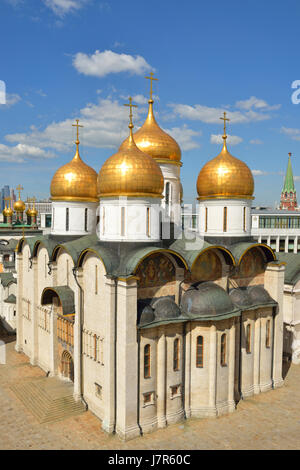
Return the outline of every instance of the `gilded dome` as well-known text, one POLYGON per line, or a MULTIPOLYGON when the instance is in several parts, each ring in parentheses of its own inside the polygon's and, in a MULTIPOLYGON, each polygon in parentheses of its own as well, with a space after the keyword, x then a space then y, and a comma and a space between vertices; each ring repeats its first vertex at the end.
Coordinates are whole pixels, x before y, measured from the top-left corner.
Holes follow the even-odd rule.
POLYGON ((226 134, 223 137, 224 142, 223 147, 219 155, 205 164, 198 175, 197 184, 198 199, 238 199, 253 199, 254 183, 252 173, 246 164, 229 153, 226 144, 226 134))
POLYGON ((13 215, 13 211, 11 207, 5 207, 3 211, 2 212, 3 216, 6 217, 11 217, 13 215))
POLYGON ((130 135, 122 144, 117 152, 106 160, 101 169, 98 175, 98 197, 105 197, 126 196, 131 197, 150 197, 161 198, 164 184, 163 176, 160 167, 152 157, 143 152, 136 146, 132 131, 133 125, 129 124, 130 135))
POLYGON ((26 212, 27 215, 31 217, 36 217, 38 213, 36 209, 34 208, 29 208, 26 212))
POLYGON ((19 200, 15 202, 14 206, 14 210, 17 212, 24 212, 26 207, 24 202, 20 199, 19 200))
POLYGON ((134 139, 137 146, 140 150, 146 153, 155 159, 160 163, 172 163, 180 165, 181 155, 181 151, 179 146, 175 140, 158 126, 153 113, 153 99, 148 100, 149 106, 148 115, 143 125, 134 135, 134 139))
POLYGON ((97 174, 95 170, 83 162, 79 154, 79 142, 77 139, 76 143, 77 149, 74 158, 68 163, 57 170, 53 177, 50 189, 52 201, 69 201, 98 202, 97 191, 97 174))

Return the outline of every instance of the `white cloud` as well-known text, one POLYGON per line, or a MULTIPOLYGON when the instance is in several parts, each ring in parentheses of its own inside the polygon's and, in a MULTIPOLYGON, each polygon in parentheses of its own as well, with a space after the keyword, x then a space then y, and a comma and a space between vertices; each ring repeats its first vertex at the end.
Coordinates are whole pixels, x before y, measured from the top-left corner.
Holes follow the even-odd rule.
MULTIPOLYGON (((118 147, 128 134, 128 108, 124 107, 117 99, 113 100, 108 98, 104 99, 99 97, 97 103, 90 103, 80 110, 78 114, 73 117, 79 119, 84 128, 80 130, 80 140, 83 145, 89 147, 115 149, 108 152, 108 157, 118 147)), ((53 122, 43 129, 39 129, 31 125, 29 132, 23 133, 10 134, 5 136, 6 141, 12 144, 23 145, 27 147, 33 147, 40 150, 40 158, 45 158, 48 154, 42 152, 53 150, 61 153, 70 151, 74 145, 75 135, 75 131, 73 127, 74 119, 67 119, 60 122, 53 122)), ((191 150, 200 146, 193 138, 202 134, 191 129, 186 124, 181 127, 175 127, 165 130, 176 139, 183 150, 191 150)), ((144 121, 144 108, 134 108, 134 115, 135 131, 144 121)), ((11 147, 8 147, 7 153, 11 147)))
POLYGON ((52 10, 57 16, 62 17, 67 13, 71 13, 80 9, 90 0, 43 0, 46 6, 52 10))
POLYGON ((201 147, 200 146, 200 144, 194 140, 193 141, 193 137, 199 136, 203 134, 202 133, 201 131, 195 131, 191 129, 185 124, 181 127, 174 127, 170 129, 163 129, 176 140, 181 148, 181 150, 186 151, 201 147))
POLYGON ((300 129, 292 128, 290 128, 282 127, 280 131, 282 133, 290 137, 291 137, 292 140, 300 141, 300 129))
MULTIPOLYGON (((241 137, 233 135, 229 135, 228 133, 227 138, 227 143, 233 146, 236 145, 240 144, 243 140, 241 137)), ((212 134, 210 138, 210 142, 213 144, 222 144, 223 142, 222 136, 223 135, 219 134, 218 135, 212 134)))
POLYGON ((270 106, 265 100, 259 99, 253 96, 246 100, 237 101, 235 104, 235 107, 241 109, 249 110, 253 108, 261 110, 276 110, 280 108, 282 106, 279 104, 270 106))
POLYGON ((130 72, 130 73, 140 75, 150 70, 154 70, 146 61, 142 56, 133 56, 126 54, 119 54, 110 50, 102 51, 96 50, 94 54, 89 55, 81 52, 77 53, 73 59, 73 65, 77 71, 85 75, 103 77, 111 73, 130 72))
MULTIPOLYGON (((103 148, 116 148, 126 136, 128 132, 128 109, 121 104, 116 100, 99 98, 97 104, 91 103, 88 104, 75 116, 85 128, 81 130, 81 135, 80 139, 83 144, 90 147, 103 148)), ((13 143, 20 143, 28 145, 32 145, 43 149, 48 148, 54 149, 60 152, 69 151, 74 142, 74 128, 71 127, 75 119, 67 119, 60 122, 54 122, 48 125, 45 129, 41 130, 32 125, 29 132, 6 135, 6 141, 13 143)), ((139 115, 142 111, 138 108, 134 110, 134 122, 138 122, 139 115)))
POLYGON ((250 139, 250 144, 257 145, 259 145, 263 144, 263 141, 259 139, 252 139, 251 141, 250 139))
POLYGON ((16 162, 21 163, 28 159, 35 160, 46 159, 56 157, 54 153, 41 149, 37 147, 19 143, 15 146, 11 147, 0 143, 0 161, 16 162))
POLYGON ((294 176, 294 180, 296 181, 300 181, 300 176, 294 176))
POLYGON ((255 176, 259 176, 266 175, 269 173, 261 170, 254 169, 252 170, 251 170, 253 175, 255 176))
MULTIPOLYGON (((245 123, 270 119, 272 116, 265 111, 271 111, 279 108, 280 105, 269 106, 264 100, 260 100, 254 97, 252 97, 244 101, 238 101, 234 106, 228 107, 230 106, 225 107, 227 111, 227 116, 230 120, 231 123, 245 123), (236 110, 232 110, 229 108, 237 108, 236 110)), ((210 107, 199 104, 192 105, 180 104, 172 104, 168 105, 173 109, 174 114, 186 119, 197 120, 207 123, 211 123, 215 124, 220 123, 220 118, 223 114, 224 108, 210 107)))
POLYGON ((3 108, 8 108, 14 105, 20 101, 21 101, 21 97, 17 94, 12 94, 6 93, 5 97, 6 99, 6 100, 5 104, 1 104, 1 99, 0 102, 0 109, 3 108))

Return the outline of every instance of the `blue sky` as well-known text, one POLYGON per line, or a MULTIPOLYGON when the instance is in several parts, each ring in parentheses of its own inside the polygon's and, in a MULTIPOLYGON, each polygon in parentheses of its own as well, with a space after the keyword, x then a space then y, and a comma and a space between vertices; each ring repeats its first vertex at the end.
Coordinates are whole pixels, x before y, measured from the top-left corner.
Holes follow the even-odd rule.
POLYGON ((57 168, 71 159, 74 153, 75 130, 71 125, 77 117, 85 127, 81 133, 81 156, 98 172, 106 158, 115 152, 127 132, 128 111, 123 106, 130 94, 139 106, 135 116, 135 126, 141 125, 145 117, 150 82, 143 77, 153 70, 160 81, 154 83, 155 111, 159 124, 175 138, 181 146, 183 156, 182 179, 184 190, 184 202, 190 203, 195 199, 197 174, 205 163, 220 152, 219 136, 222 132, 221 113, 226 110, 231 121, 228 128, 230 152, 247 163, 255 177, 255 205, 273 205, 279 201, 289 151, 293 154, 293 169, 300 200, 300 104, 292 104, 292 82, 300 80, 299 41, 300 4, 295 0, 277 1, 237 0, 219 1, 135 0, 0 0, 0 79, 6 83, 7 103, 0 105, 0 186, 7 184, 15 188, 20 182, 24 188, 24 196, 48 197, 51 178, 57 168))

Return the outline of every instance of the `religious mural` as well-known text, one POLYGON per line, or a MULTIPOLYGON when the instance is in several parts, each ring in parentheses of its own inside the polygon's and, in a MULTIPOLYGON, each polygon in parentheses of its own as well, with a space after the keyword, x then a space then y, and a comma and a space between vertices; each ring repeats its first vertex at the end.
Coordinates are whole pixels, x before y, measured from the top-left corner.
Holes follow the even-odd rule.
POLYGON ((145 259, 137 269, 136 275, 139 279, 138 284, 139 287, 152 287, 161 286, 176 279, 175 267, 168 257, 167 257, 161 253, 157 253, 148 258, 145 259))
POLYGON ((239 277, 250 278, 248 277, 253 277, 264 272, 265 268, 265 263, 264 256, 261 251, 257 248, 253 248, 246 253, 243 257, 239 267, 239 277))
POLYGON ((192 269, 191 280, 194 281, 210 281, 218 279, 222 277, 222 264, 217 254, 212 250, 208 250, 198 257, 192 269))

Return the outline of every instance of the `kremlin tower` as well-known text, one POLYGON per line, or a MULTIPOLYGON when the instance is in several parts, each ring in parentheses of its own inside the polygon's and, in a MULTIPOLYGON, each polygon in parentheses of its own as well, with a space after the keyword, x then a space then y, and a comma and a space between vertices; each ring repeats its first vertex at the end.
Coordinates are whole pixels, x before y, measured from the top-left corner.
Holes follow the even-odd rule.
POLYGON ((297 210, 297 199, 296 192, 295 188, 291 162, 291 153, 289 153, 289 156, 287 169, 284 184, 281 195, 280 205, 279 210, 286 210, 293 211, 297 210))

